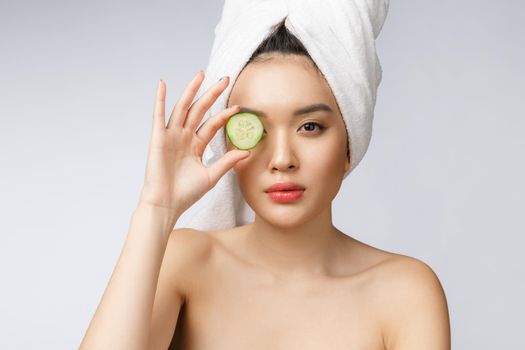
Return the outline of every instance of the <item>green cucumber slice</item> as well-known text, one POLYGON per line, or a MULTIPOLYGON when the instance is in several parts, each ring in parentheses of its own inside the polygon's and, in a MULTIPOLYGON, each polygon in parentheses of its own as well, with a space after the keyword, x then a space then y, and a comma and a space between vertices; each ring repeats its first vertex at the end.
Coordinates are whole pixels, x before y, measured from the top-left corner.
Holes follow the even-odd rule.
POLYGON ((262 137, 264 129, 263 125, 259 117, 253 113, 241 112, 230 117, 225 127, 230 142, 237 148, 243 150, 249 150, 255 147, 262 137))

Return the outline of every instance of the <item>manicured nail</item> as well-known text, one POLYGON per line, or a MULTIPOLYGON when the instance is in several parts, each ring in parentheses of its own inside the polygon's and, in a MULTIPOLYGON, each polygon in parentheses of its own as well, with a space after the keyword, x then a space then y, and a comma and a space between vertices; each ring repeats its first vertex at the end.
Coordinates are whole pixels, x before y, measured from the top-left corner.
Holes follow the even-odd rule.
POLYGON ((228 78, 228 76, 224 76, 220 78, 219 81, 221 81, 225 79, 226 78, 228 78))

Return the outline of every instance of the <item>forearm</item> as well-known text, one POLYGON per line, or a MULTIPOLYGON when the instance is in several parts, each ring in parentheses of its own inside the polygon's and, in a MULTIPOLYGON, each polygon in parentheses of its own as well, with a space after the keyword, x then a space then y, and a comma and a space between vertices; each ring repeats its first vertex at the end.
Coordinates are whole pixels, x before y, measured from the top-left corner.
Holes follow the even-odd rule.
POLYGON ((81 344, 79 349, 110 349, 114 350, 123 349, 129 350, 134 349, 144 350, 147 346, 152 312, 158 278, 169 235, 180 215, 175 215, 163 209, 146 205, 139 205, 133 213, 127 237, 124 246, 109 282, 81 344))

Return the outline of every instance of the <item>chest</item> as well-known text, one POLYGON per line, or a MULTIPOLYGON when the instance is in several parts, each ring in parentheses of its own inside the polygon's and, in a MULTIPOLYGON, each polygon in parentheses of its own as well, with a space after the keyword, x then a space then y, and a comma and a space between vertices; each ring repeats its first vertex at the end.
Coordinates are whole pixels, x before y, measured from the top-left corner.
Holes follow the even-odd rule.
POLYGON ((169 349, 202 350, 269 349, 306 350, 311 349, 352 350, 383 350, 381 330, 377 315, 361 284, 349 279, 331 279, 278 281, 248 269, 229 269, 226 265, 198 278, 181 312, 176 332, 177 343, 169 349))

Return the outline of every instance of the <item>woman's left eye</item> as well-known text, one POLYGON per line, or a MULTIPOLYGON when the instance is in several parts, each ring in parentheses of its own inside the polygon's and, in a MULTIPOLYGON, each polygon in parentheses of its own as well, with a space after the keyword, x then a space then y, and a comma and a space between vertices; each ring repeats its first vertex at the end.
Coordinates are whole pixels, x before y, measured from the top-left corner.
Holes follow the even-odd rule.
POLYGON ((307 127, 306 130, 309 131, 314 131, 315 129, 315 127, 316 125, 319 130, 322 130, 326 128, 322 125, 316 122, 307 122, 309 123, 305 123, 302 127, 307 127))

